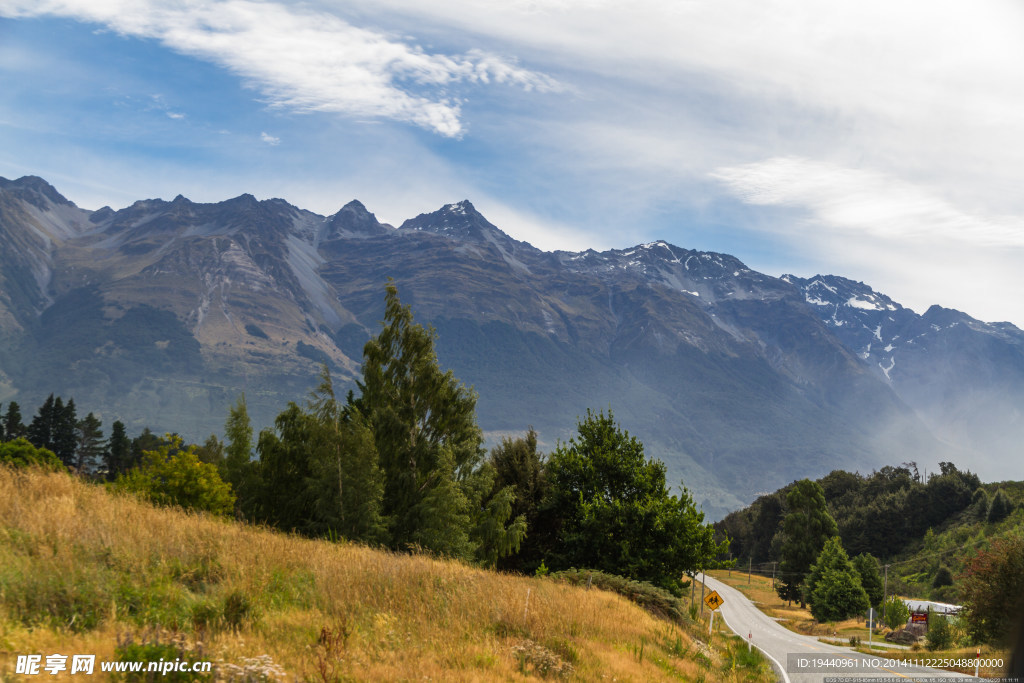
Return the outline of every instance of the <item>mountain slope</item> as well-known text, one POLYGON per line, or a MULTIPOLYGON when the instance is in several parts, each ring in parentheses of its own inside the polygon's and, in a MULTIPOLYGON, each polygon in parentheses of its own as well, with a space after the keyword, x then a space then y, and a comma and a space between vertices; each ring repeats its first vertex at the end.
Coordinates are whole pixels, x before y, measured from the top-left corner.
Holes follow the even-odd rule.
MULTIPOLYGON (((332 216, 320 216, 276 199, 260 201, 249 195, 210 205, 184 199, 140 201, 124 209, 79 210, 39 178, 0 182, 0 238, 4 245, 0 302, 5 336, 0 345, 0 400, 18 399, 28 414, 50 391, 74 397, 79 405, 135 429, 176 430, 195 440, 220 430, 229 404, 244 390, 257 425, 268 425, 289 400, 302 400, 315 381, 317 362, 328 362, 339 384, 352 386, 364 344, 383 319, 383 284, 392 277, 419 321, 435 326, 439 360, 479 393, 479 423, 491 437, 535 426, 547 448, 572 435, 576 419, 589 408, 612 409, 620 423, 668 465, 670 481, 684 481, 713 518, 797 477, 841 467, 869 469, 891 461, 940 459, 972 444, 969 438, 945 446, 925 427, 927 390, 892 383, 863 350, 864 334, 831 322, 837 304, 817 305, 807 282, 761 275, 730 255, 687 250, 662 241, 602 252, 544 252, 502 233, 466 200, 408 220, 397 228, 380 223, 359 201, 350 202, 332 216)), ((1009 325, 976 349, 1015 392, 1022 363, 1014 351, 1020 331, 1009 325)), ((886 300, 894 317, 911 325, 911 313, 886 300)), ((934 354, 919 357, 920 386, 934 354)), ((973 363, 951 350, 944 363, 973 363)))
POLYGON ((783 278, 799 287, 814 311, 849 349, 854 350, 877 375, 883 377, 900 397, 918 413, 935 435, 969 453, 974 467, 1001 478, 1006 472, 999 469, 1017 452, 1024 438, 1024 331, 1008 323, 984 323, 958 311, 933 306, 920 316, 862 283, 835 276, 816 276, 807 280, 788 275, 783 278))

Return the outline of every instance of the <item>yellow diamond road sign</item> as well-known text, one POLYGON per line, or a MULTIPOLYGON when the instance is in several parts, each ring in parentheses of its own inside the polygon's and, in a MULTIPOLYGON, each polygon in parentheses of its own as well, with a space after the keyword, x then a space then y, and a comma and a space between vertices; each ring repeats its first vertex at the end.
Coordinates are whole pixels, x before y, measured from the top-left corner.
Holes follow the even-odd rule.
POLYGON ((704 599, 705 604, 712 610, 716 610, 725 602, 716 591, 711 591, 704 599))

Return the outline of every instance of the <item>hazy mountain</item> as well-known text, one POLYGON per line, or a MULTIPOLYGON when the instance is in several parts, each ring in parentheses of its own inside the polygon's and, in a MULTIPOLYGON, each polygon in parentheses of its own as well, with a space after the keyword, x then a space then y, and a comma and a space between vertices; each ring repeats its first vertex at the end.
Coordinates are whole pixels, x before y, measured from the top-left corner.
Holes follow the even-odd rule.
POLYGON ((987 326, 956 312, 914 314, 868 289, 847 295, 838 278, 778 279, 750 270, 731 255, 691 251, 661 241, 610 252, 544 252, 506 235, 465 201, 408 220, 397 228, 381 223, 357 200, 326 218, 275 199, 260 202, 248 194, 216 204, 196 204, 184 198, 140 201, 122 210, 80 210, 38 177, 0 182, 0 400, 18 399, 29 414, 50 391, 73 397, 82 408, 100 411, 106 424, 121 418, 133 429, 178 430, 194 440, 221 430, 227 406, 244 390, 257 424, 268 425, 289 400, 302 401, 314 382, 317 362, 326 361, 343 384, 357 376, 363 343, 380 328, 385 281, 391 276, 420 321, 436 327, 440 362, 479 392, 479 423, 492 438, 535 426, 548 447, 571 436, 576 420, 587 408, 607 409, 669 467, 671 481, 683 479, 714 516, 799 477, 915 459, 928 463, 948 456, 968 465, 979 442, 970 413, 955 424, 941 421, 953 407, 992 404, 988 418, 1021 434, 1020 415, 1000 403, 1022 388, 1021 332, 1011 326, 987 326), (951 389, 962 380, 977 397, 942 403, 926 383, 939 374, 951 389), (971 371, 979 360, 1003 382, 991 385, 971 371), (868 301, 894 321, 869 320, 868 301))
POLYGON ((788 275, 783 278, 801 288, 807 301, 835 335, 891 386, 902 399, 919 413, 935 435, 972 453, 972 465, 998 479, 1020 475, 1020 468, 1008 469, 1010 462, 1019 461, 1024 425, 1024 332, 1009 323, 983 323, 961 312, 933 305, 921 316, 861 283, 834 276, 816 276, 807 280, 788 275))

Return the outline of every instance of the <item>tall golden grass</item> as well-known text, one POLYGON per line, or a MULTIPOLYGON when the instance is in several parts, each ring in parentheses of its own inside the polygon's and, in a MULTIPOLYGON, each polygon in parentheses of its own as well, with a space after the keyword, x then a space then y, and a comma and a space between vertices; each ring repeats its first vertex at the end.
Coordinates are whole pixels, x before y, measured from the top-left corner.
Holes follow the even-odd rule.
POLYGON ((659 620, 618 595, 564 585, 548 579, 506 575, 444 560, 386 552, 353 544, 316 541, 170 508, 156 508, 130 497, 118 496, 66 474, 0 467, 0 680, 12 677, 18 654, 96 654, 98 661, 118 658, 118 644, 172 639, 196 656, 213 662, 217 680, 240 679, 240 667, 259 656, 271 680, 414 680, 501 681, 564 677, 576 680, 770 680, 767 666, 738 667, 727 649, 711 649, 697 641, 699 630, 659 620))

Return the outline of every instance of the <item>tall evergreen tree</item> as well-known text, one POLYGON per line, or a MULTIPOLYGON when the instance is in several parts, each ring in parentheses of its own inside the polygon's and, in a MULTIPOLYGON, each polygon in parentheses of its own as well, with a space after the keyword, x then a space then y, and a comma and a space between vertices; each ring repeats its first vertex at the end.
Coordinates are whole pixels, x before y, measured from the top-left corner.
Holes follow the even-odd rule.
POLYGON ((475 529, 498 527, 521 538, 520 527, 506 526, 505 505, 487 505, 483 498, 488 493, 490 473, 481 466, 483 458, 482 435, 475 418, 476 395, 449 372, 441 372, 434 349, 435 333, 415 323, 410 307, 402 305, 393 282, 386 286, 385 317, 381 332, 364 346, 363 379, 359 385, 362 395, 357 403, 372 430, 375 445, 385 477, 382 512, 390 521, 391 544, 400 548, 418 546, 439 554, 468 558, 474 555, 481 542, 473 537, 475 529), (483 523, 490 516, 492 524, 483 523))
POLYGON ((384 482, 370 426, 362 414, 338 401, 328 367, 324 364, 321 369, 321 381, 310 397, 308 408, 318 426, 312 468, 315 474, 313 484, 315 522, 318 533, 336 533, 348 539, 377 544, 388 541, 387 522, 381 512, 384 482))
POLYGON ((315 435, 315 422, 295 404, 291 402, 287 408, 276 417, 274 430, 266 429, 261 432, 256 446, 259 454, 258 485, 241 509, 246 516, 260 523, 266 523, 287 531, 309 533, 313 515, 313 503, 308 483, 315 475, 311 467, 311 450, 315 435))
POLYGON ((880 564, 877 558, 868 553, 862 553, 851 560, 872 606, 879 607, 882 601, 884 588, 880 570, 880 564))
POLYGON ((10 441, 27 436, 27 428, 22 422, 22 418, 19 404, 12 400, 8 405, 3 419, 4 435, 4 440, 10 441))
POLYGON ((779 580, 776 590, 781 598, 788 601, 798 600, 805 606, 805 600, 801 585, 826 541, 837 534, 837 525, 828 511, 822 487, 817 483, 807 478, 797 482, 787 495, 788 512, 783 522, 783 543, 780 551, 779 580))
POLYGON ((860 577, 842 546, 839 536, 834 536, 825 542, 804 583, 806 598, 815 619, 820 622, 830 622, 839 621, 864 612, 871 605, 868 596, 861 584, 860 577))
POLYGON ((499 562, 498 567, 532 573, 543 562, 545 549, 555 545, 554 535, 557 530, 551 525, 551 516, 545 517, 540 514, 542 505, 548 496, 549 487, 545 469, 545 456, 538 450, 537 435, 531 426, 525 436, 512 439, 507 437, 491 450, 489 463, 496 473, 491 495, 497 495, 501 490, 511 487, 514 492, 514 500, 511 504, 510 518, 514 519, 522 516, 525 520, 528 533, 517 553, 510 555, 499 562))
POLYGON ((131 441, 127 436, 125 426, 119 419, 111 425, 111 433, 104 454, 104 461, 107 479, 112 481, 128 470, 132 445, 131 441))
POLYGON ((104 451, 105 445, 103 440, 102 423, 91 411, 86 417, 78 421, 76 430, 77 440, 74 458, 74 465, 79 474, 92 474, 99 465, 104 451))
MULTIPOLYGON (((6 430, 4 424, 2 420, 0 420, 0 442, 4 442, 7 441, 6 436, 6 430)), ((0 410, 2 410, 2 403, 0 403, 0 410)))
POLYGON ((38 448, 44 448, 54 452, 53 434, 58 413, 63 411, 63 401, 58 397, 57 399, 52 392, 40 407, 27 428, 27 439, 38 448))
POLYGON ((221 469, 223 479, 231 484, 237 496, 240 510, 248 510, 254 493, 256 465, 253 461, 253 430, 247 408, 244 392, 230 409, 225 425, 225 451, 221 469))
POLYGON ((53 451, 62 461, 67 466, 71 467, 75 466, 76 456, 76 451, 78 444, 78 422, 75 403, 73 398, 68 400, 66 404, 62 405, 59 396, 54 405, 54 418, 52 434, 53 451))

